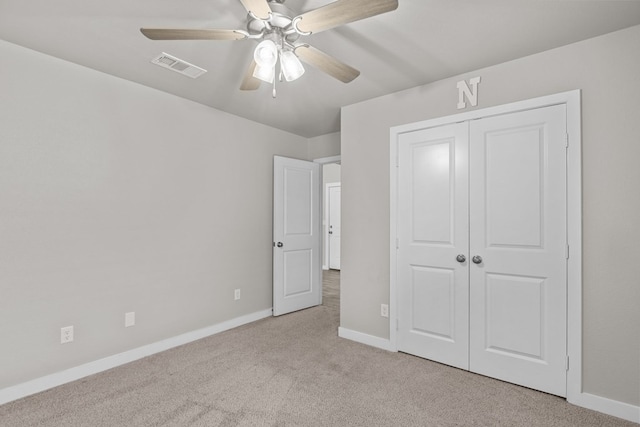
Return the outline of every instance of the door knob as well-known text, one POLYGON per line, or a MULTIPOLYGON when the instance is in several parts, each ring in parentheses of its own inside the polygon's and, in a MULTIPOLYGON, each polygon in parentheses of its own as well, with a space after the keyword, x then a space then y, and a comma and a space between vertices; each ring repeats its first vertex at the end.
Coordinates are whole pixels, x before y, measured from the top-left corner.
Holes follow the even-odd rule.
POLYGON ((281 242, 277 242, 277 247, 279 248, 283 247, 283 243, 281 242))
POLYGON ((456 261, 457 261, 461 263, 463 263, 467 260, 466 259, 465 255, 461 254, 459 254, 458 256, 457 254, 456 261))
POLYGON ((482 263, 483 260, 481 256, 475 255, 477 256, 473 256, 472 261, 473 263, 478 264, 482 263))

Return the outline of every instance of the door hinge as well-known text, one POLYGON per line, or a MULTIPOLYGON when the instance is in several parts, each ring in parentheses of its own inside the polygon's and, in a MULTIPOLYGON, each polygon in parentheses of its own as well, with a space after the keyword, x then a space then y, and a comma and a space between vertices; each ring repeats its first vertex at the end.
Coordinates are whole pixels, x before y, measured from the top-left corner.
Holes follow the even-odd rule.
POLYGON ((569 371, 569 356, 567 356, 566 359, 566 371, 569 371))
POLYGON ((570 247, 568 244, 566 247, 566 259, 569 259, 570 257, 570 247))
POLYGON ((569 136, 567 132, 565 135, 565 147, 568 147, 569 145, 569 136))
POLYGON ((396 331, 399 331, 399 320, 397 317, 396 322, 396 331))
POLYGON ((396 249, 399 249, 399 238, 396 238, 396 249))

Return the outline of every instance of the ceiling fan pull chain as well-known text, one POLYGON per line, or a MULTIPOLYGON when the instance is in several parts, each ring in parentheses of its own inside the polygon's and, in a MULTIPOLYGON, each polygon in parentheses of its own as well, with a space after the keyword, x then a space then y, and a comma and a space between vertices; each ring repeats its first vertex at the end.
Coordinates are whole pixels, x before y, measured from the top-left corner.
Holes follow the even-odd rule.
POLYGON ((274 77, 273 82, 272 96, 275 100, 277 94, 276 91, 276 82, 277 78, 276 80, 274 77))
POLYGON ((277 66, 279 65, 279 71, 278 78, 280 82, 283 82, 282 58, 282 54, 284 51, 285 47, 284 42, 284 38, 281 33, 278 33, 279 37, 279 40, 280 44, 278 50, 278 56, 279 62, 280 63, 275 65, 277 66))

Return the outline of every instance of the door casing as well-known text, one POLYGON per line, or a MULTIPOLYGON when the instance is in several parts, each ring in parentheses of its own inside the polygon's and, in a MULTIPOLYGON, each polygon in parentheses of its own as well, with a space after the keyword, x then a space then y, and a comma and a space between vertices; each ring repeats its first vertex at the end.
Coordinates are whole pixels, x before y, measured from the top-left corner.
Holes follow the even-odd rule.
POLYGON ((397 242, 398 149, 399 134, 465 121, 555 105, 567 105, 567 239, 569 247, 569 257, 567 261, 567 348, 568 360, 567 383, 567 401, 572 403, 580 400, 582 389, 582 282, 581 272, 582 268, 581 159, 581 131, 580 90, 576 90, 527 100, 404 125, 391 128, 390 133, 390 286, 389 304, 390 334, 390 349, 397 351, 397 278, 397 262, 396 258, 397 242))

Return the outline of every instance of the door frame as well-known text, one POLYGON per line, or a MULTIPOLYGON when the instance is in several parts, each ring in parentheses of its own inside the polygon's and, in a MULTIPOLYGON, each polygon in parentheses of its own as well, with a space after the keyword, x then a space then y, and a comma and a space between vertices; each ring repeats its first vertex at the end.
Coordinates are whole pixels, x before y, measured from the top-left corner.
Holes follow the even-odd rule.
POLYGON ((398 169, 398 146, 399 136, 404 133, 466 121, 556 105, 565 105, 567 114, 567 236, 568 250, 567 273, 567 402, 578 404, 581 399, 582 389, 582 214, 581 129, 581 90, 574 90, 551 95, 467 112, 390 128, 390 279, 389 312, 390 346, 393 351, 397 351, 397 327, 398 317, 397 296, 398 288, 396 280, 397 274, 397 262, 396 251, 398 247, 397 235, 398 169))

